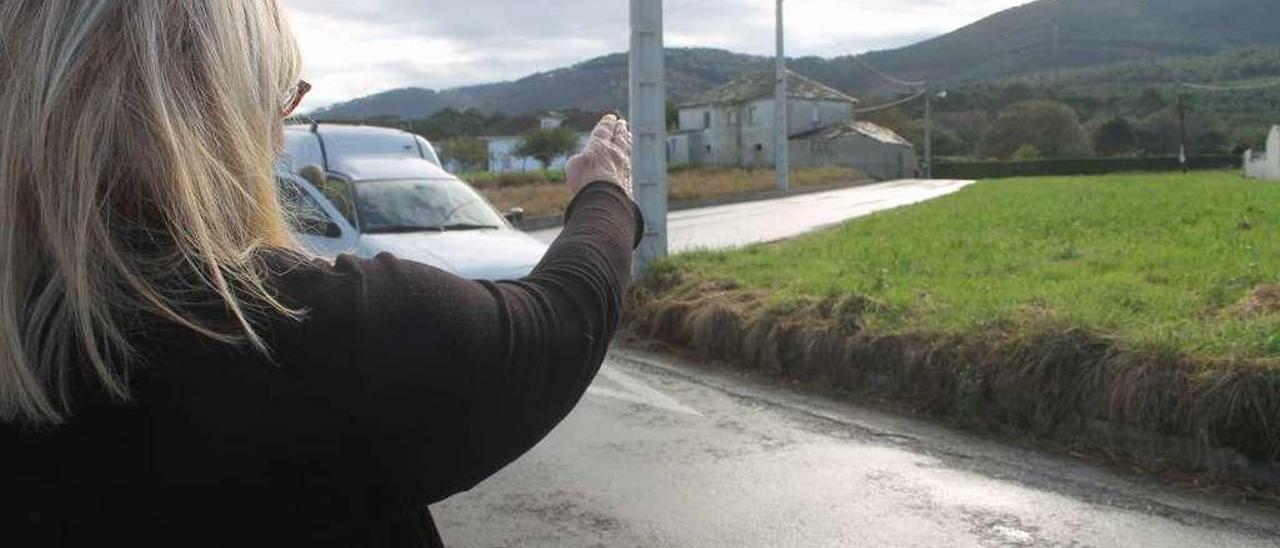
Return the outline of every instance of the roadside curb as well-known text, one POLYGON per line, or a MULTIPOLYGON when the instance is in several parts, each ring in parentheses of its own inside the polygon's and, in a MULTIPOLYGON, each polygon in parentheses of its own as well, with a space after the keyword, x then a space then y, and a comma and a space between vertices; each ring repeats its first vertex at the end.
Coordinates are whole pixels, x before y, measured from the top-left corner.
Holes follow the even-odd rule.
MULTIPOLYGON (((784 191, 776 190, 770 190, 702 199, 677 201, 669 204, 669 211, 678 211, 791 197, 864 186, 880 182, 872 179, 864 179, 852 182, 845 182, 784 191)), ((563 225, 563 216, 559 215, 530 218, 521 221, 518 226, 521 231, 529 232, 556 228, 563 225)))

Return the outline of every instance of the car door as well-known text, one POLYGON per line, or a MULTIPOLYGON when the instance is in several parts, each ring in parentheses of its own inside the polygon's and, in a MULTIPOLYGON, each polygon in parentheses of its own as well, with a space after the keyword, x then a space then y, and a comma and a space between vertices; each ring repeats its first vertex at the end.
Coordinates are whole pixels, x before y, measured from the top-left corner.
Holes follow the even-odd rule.
POLYGON ((344 253, 357 253, 358 234, 355 229, 320 192, 299 177, 278 175, 277 179, 280 191, 280 195, 294 233, 308 250, 318 256, 331 258, 344 253))

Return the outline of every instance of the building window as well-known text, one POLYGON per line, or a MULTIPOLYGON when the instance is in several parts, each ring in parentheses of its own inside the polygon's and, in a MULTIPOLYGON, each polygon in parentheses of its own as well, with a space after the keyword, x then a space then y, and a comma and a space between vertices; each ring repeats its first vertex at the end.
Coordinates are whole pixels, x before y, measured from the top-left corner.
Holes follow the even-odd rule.
POLYGON ((748 123, 751 127, 757 125, 757 106, 752 106, 749 111, 749 118, 748 123))
POLYGON ((816 125, 820 123, 821 117, 820 107, 815 105, 811 110, 811 119, 813 124, 816 125))
POLYGON ((756 143, 754 147, 755 151, 759 152, 763 151, 763 145, 759 143, 756 143))
POLYGON ((735 111, 729 113, 729 125, 738 125, 738 113, 735 111))
POLYGON ((703 116, 703 129, 707 129, 711 127, 711 113, 708 109, 708 111, 704 111, 703 116))

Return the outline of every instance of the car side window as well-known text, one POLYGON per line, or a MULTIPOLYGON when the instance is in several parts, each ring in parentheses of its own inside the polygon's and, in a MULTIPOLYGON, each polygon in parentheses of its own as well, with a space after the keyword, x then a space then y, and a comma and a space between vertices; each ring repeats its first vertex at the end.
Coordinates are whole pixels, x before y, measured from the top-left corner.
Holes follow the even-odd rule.
POLYGON ((278 179, 281 203, 292 217, 298 217, 324 221, 333 221, 330 217, 315 199, 304 190, 294 181, 283 178, 278 179))
POLYGON ((286 217, 292 230, 298 233, 331 238, 341 238, 341 230, 331 217, 313 196, 309 194, 296 182, 286 178, 277 178, 280 199, 283 207, 286 211, 286 217))
POLYGON ((350 182, 343 179, 331 177, 327 179, 324 186, 319 189, 331 202, 334 206, 346 219, 353 226, 357 226, 355 211, 354 190, 350 182))

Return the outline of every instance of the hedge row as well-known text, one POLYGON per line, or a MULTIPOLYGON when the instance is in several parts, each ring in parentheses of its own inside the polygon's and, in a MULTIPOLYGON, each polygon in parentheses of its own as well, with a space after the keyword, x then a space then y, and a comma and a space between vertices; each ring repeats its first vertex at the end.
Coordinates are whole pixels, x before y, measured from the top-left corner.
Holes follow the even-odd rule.
MULTIPOLYGON (((940 162, 935 164, 934 176, 938 178, 959 179, 991 179, 1030 176, 1065 175, 1092 175, 1122 172, 1145 172, 1176 171, 1181 169, 1178 157, 1148 157, 1144 158, 1107 158, 1061 159, 1009 162, 940 162)), ((1223 155, 1219 156, 1194 156, 1187 159, 1190 169, 1231 169, 1240 167, 1241 157, 1223 155)))

